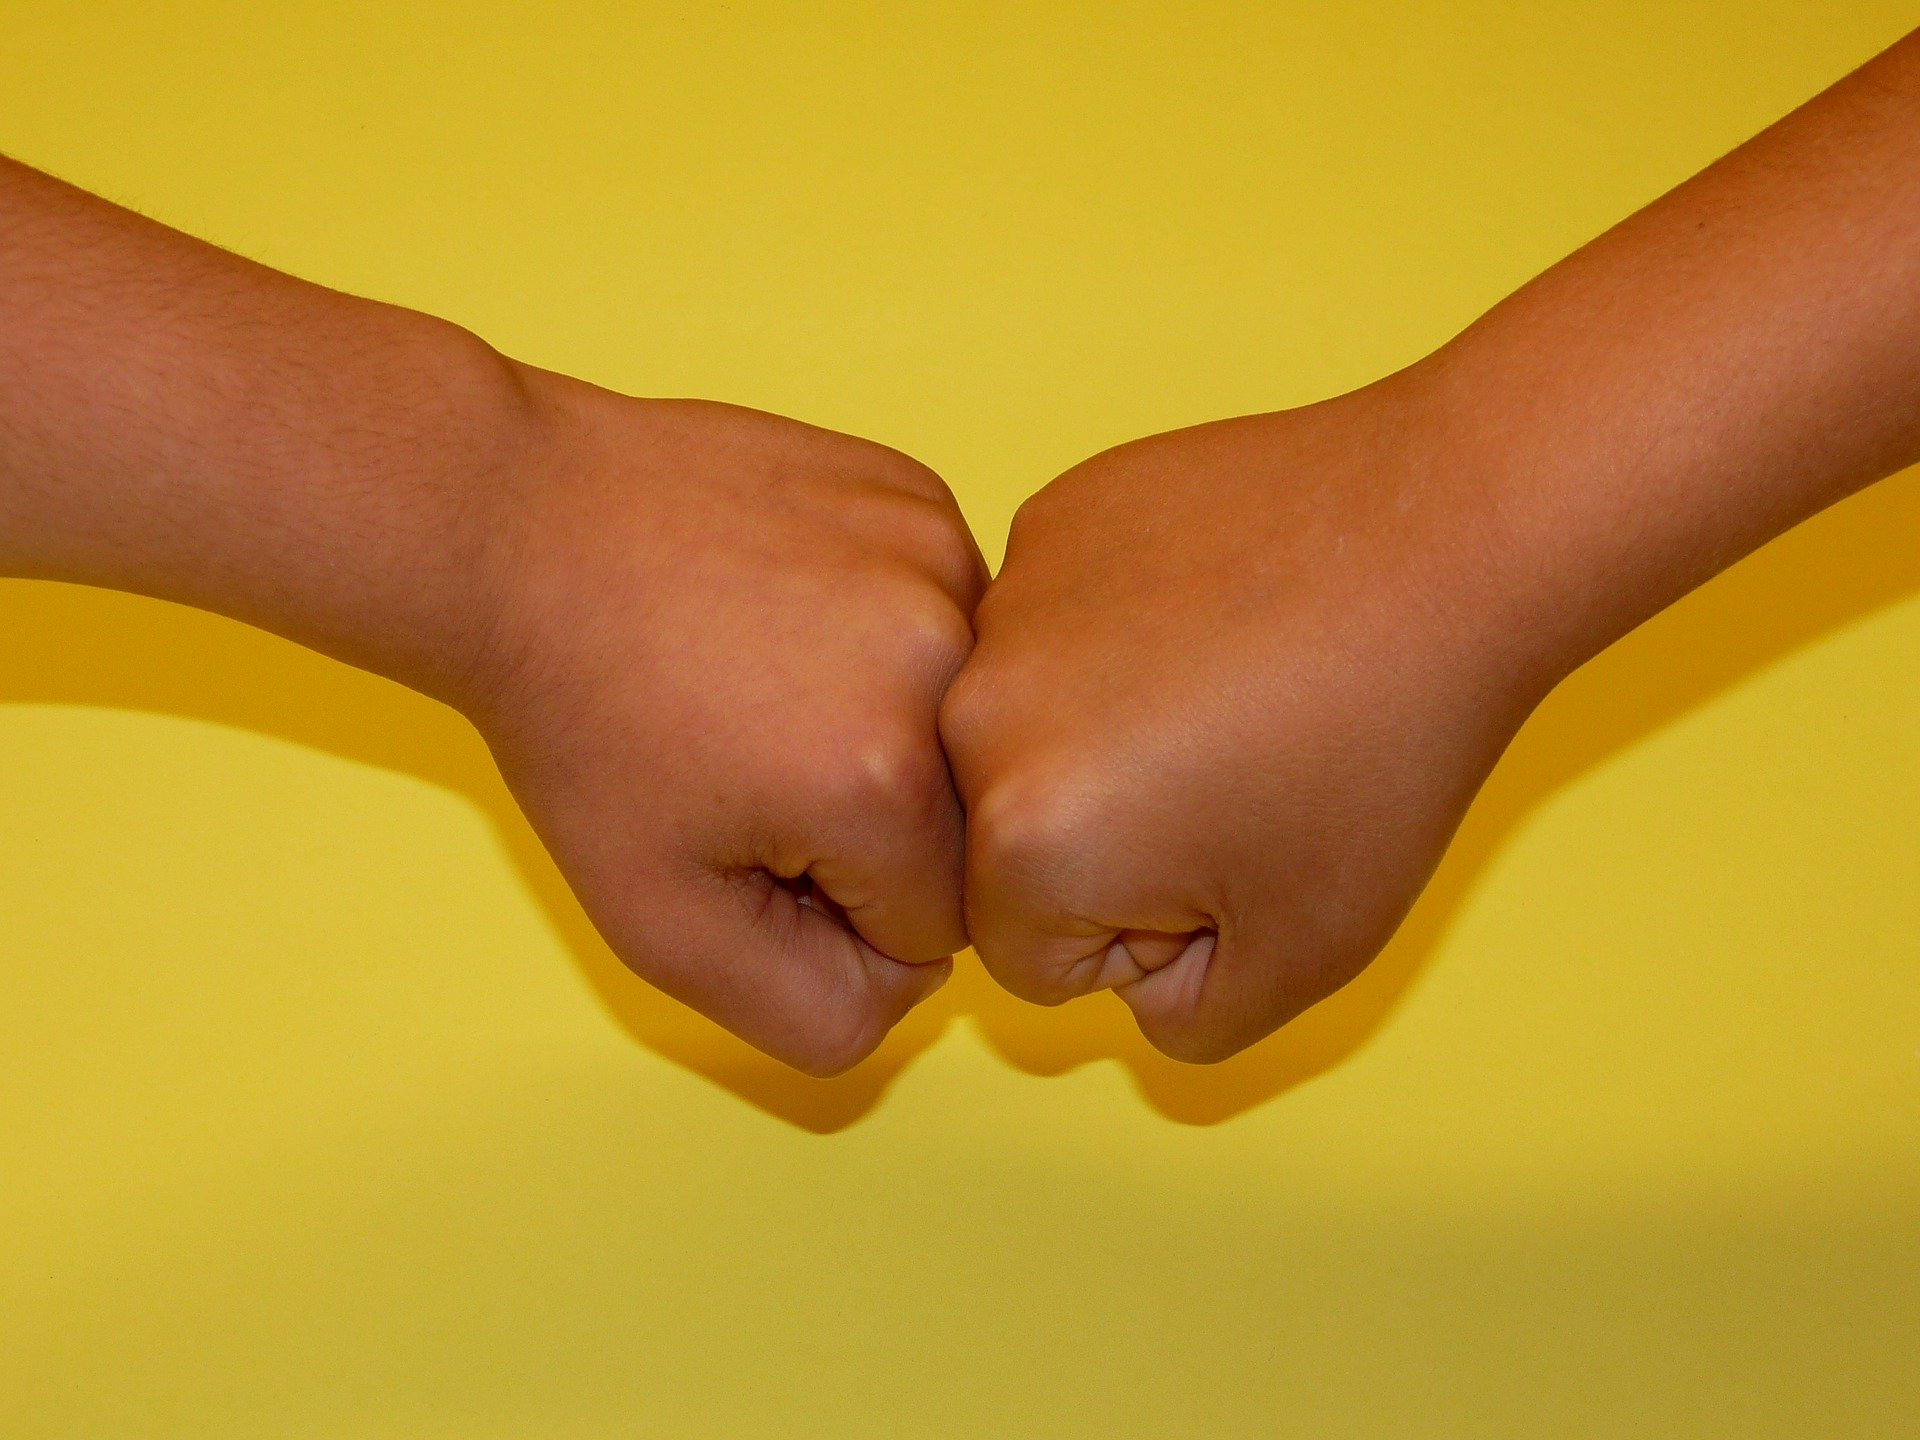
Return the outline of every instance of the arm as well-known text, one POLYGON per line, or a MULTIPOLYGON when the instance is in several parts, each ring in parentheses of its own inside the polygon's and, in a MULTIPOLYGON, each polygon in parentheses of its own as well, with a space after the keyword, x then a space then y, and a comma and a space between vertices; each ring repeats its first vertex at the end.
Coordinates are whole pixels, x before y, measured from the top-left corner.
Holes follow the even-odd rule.
POLYGON ((1762 543, 1859 488, 1920 460, 1920 35, 1913 36, 1548 272, 1490 312, 1429 362, 1438 403, 1451 415, 1462 466, 1484 475, 1487 543, 1554 679, 1762 543))
POLYGON ((969 810, 968 918, 983 960, 1015 992, 1050 1003, 1096 988, 1117 988, 1152 1041, 1181 1058, 1215 1060, 1256 1040, 1355 975, 1390 937, 1433 869, 1473 795, 1525 716, 1562 677, 1621 634, 1799 519, 1920 457, 1920 40, 1910 38, 1721 162, 1543 275, 1429 359, 1362 391, 1300 410, 1223 422, 1124 445, 1067 472, 1023 507, 978 620, 980 644, 949 698, 942 727, 969 810))
POLYGON ((937 700, 972 642, 967 619, 984 578, 979 558, 945 486, 921 466, 883 447, 733 406, 630 399, 511 362, 456 326, 297 281, 177 234, 20 166, 0 160, 0 573, 122 588, 221 611, 428 691, 475 719, 533 822, 613 948, 639 972, 776 1055, 823 1074, 853 1064, 948 973, 944 957, 964 943, 958 896, 961 817, 935 733, 937 700))
POLYGON ((57 579, 135 591, 230 614, 453 699, 484 644, 487 556, 502 517, 487 512, 533 457, 532 403, 514 366, 453 324, 304 283, 189 238, 10 161, 0 160, 0 575, 57 579))

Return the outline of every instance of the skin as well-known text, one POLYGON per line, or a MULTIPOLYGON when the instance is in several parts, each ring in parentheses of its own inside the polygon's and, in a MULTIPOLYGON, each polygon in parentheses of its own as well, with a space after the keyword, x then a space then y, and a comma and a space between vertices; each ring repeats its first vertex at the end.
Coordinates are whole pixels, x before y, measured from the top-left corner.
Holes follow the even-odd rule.
POLYGON ((1920 457, 1920 40, 1909 38, 1778 125, 1540 277, 1433 356, 1365 390, 1301 409, 1210 424, 1122 445, 1058 477, 1018 512, 1004 565, 975 618, 979 643, 944 705, 941 730, 969 815, 966 909, 977 952, 1009 990, 1045 1004, 1112 987, 1156 1046, 1183 1060, 1216 1061, 1259 1039, 1357 974, 1388 940, 1436 865, 1474 794, 1521 723, 1558 681, 1625 632, 1785 528, 1920 457))
POLYGON ((455 325, 309 285, 206 246, 16 164, 0 160, 0 573, 124 589, 225 613, 401 681, 463 710, 486 736, 509 783, 608 942, 637 972, 772 1054, 816 1075, 848 1068, 944 979, 965 938, 960 896, 963 819, 937 738, 937 703, 972 645, 969 618, 987 577, 948 490, 928 469, 886 447, 734 406, 630 398, 510 361, 455 325))
POLYGON ((885 448, 730 406, 633 400, 508 361, 452 325, 308 286, 191 241, 20 167, 0 162, 0 573, 119 587, 228 613, 415 686, 472 716, 590 913, 633 968, 772 1053, 819 1074, 844 1069, 940 982, 962 937, 960 817, 934 721, 967 804, 965 920, 988 968, 1015 992, 1046 1003, 1114 987, 1161 1049, 1187 1060, 1216 1060, 1259 1038, 1357 973, 1391 936, 1513 732, 1557 681, 1621 634, 1785 527, 1920 456, 1920 55, 1912 39, 1524 289, 1436 355, 1355 395, 1134 442, 1076 467, 1023 507, 967 657, 984 570, 949 494, 930 472, 885 448))

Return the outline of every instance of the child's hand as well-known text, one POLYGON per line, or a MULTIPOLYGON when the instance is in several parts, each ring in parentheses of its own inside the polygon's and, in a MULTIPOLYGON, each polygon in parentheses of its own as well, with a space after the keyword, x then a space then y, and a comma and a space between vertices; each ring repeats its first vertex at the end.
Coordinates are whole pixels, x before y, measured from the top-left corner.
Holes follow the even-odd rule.
POLYGON ((991 972, 1016 994, 1045 1004, 1115 987, 1154 1044, 1182 1060, 1215 1061, 1257 1040, 1358 973, 1398 926, 1502 746, 1553 677, 1514 652, 1463 491, 1474 479, 1453 462, 1416 381, 1405 378, 1322 405, 1152 437, 1098 456, 1057 479, 1019 511, 1003 568, 978 613, 979 645, 944 706, 942 731, 969 814, 968 909, 973 941, 991 972))
POLYGON ((500 617, 472 711, 517 796, 609 944, 641 975, 778 1057, 816 1074, 836 1073, 864 1057, 906 1011, 940 985, 965 938, 960 899, 962 816, 937 739, 937 704, 972 645, 969 617, 986 578, 978 551, 945 485, 926 468, 885 447, 750 410, 710 403, 639 401, 536 371, 530 374, 548 454, 524 489, 512 489, 500 617))
POLYGON ((1920 38, 1916 34, 1526 286, 1420 365, 1370 389, 1301 411, 1216 424, 1124 446, 1059 478, 1018 517, 1004 570, 979 613, 980 646, 949 698, 942 727, 969 812, 969 925, 988 967, 1020 994, 1052 1001, 1098 986, 1117 986, 1153 1042, 1186 1059, 1220 1058, 1258 1038, 1356 973, 1398 925, 1486 772, 1524 715, 1560 676, 1772 536, 1920 454, 1920 38))
POLYGON ((613 948, 639 972, 773 1054, 823 1074, 853 1064, 949 972, 944 958, 965 943, 960 900, 962 818, 937 738, 937 704, 971 646, 970 615, 986 577, 979 555, 946 487, 921 465, 883 447, 733 406, 634 400, 514 363, 449 323, 309 285, 200 243, 0 158, 0 573, 107 586, 201 606, 266 628, 459 705, 482 729, 528 814, 613 948))

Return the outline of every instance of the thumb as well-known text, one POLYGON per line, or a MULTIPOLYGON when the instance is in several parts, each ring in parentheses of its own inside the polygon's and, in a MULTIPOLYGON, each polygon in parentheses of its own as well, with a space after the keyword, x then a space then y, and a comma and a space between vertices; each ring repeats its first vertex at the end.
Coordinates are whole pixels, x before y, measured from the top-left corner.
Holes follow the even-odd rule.
POLYGON ((1161 845, 1116 843, 1116 837, 1150 834, 1148 826, 1107 813, 1083 791, 1050 779, 1043 782, 1006 785, 983 794, 969 812, 966 896, 968 930, 983 964, 1004 988, 1031 1002, 1052 1005, 1101 989, 1125 987, 1176 961, 1194 934, 1214 924, 1181 897, 1183 868, 1161 845))
POLYGON ((1221 1061, 1268 1035, 1350 979, 1353 967, 1331 965, 1272 915, 1232 918, 1218 931, 1168 938, 1178 949, 1162 964, 1117 989, 1148 1041, 1171 1057, 1196 1064, 1221 1061))
POLYGON ((908 1011, 940 988, 951 973, 951 960, 907 965, 878 952, 855 932, 837 906, 805 885, 780 881, 763 870, 709 877, 713 883, 683 891, 682 912, 662 931, 684 936, 679 952, 646 978, 768 1054, 813 1076, 840 1074, 870 1054, 908 1011))

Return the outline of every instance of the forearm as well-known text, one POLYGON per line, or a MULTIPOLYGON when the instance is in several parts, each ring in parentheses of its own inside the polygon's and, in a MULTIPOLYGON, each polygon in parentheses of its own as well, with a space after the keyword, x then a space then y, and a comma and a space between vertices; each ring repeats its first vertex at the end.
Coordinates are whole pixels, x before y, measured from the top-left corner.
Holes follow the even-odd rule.
POLYGON ((1548 683, 1760 543, 1854 490, 1920 459, 1920 40, 1911 37, 1722 161, 1585 248, 1503 303, 1421 369, 1443 400, 1451 439, 1486 488, 1473 498, 1480 558, 1539 638, 1548 683))
POLYGON ((0 575, 57 579, 135 591, 223 612, 444 696, 457 692, 487 624, 473 583, 495 538, 497 487, 521 460, 529 432, 514 369, 475 338, 444 322, 304 283, 198 242, 18 165, 0 159, 0 575))

